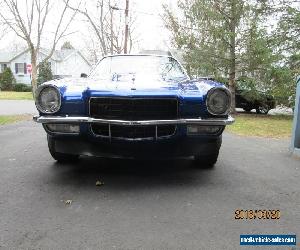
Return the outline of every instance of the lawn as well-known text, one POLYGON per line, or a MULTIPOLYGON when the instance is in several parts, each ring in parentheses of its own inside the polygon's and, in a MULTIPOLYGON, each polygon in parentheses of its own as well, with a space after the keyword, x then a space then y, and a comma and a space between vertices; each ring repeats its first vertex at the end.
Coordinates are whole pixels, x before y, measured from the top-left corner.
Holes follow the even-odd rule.
POLYGON ((227 126, 226 130, 233 133, 244 136, 253 136, 273 138, 286 138, 291 136, 292 125, 293 121, 293 117, 285 115, 275 116, 267 115, 245 114, 238 114, 234 116, 236 120, 233 125, 227 126))
POLYGON ((14 123, 19 121, 30 120, 32 119, 32 115, 0 115, 0 126, 3 125, 14 123))
POLYGON ((5 91, 0 91, 0 100, 33 100, 33 97, 31 92, 21 92, 5 91))

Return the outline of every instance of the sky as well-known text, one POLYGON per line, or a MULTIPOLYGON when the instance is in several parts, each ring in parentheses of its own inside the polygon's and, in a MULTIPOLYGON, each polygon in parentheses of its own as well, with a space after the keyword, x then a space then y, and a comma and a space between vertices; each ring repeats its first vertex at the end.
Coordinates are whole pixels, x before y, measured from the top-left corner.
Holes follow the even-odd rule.
MULTIPOLYGON (((138 41, 134 47, 132 52, 138 52, 144 49, 160 49, 167 50, 171 45, 170 43, 168 30, 164 26, 164 24, 160 14, 162 14, 162 4, 167 4, 171 6, 175 4, 177 0, 130 0, 129 11, 130 9, 132 15, 136 16, 135 32, 134 34, 138 41)), ((77 31, 73 34, 68 36, 61 40, 57 47, 59 48, 64 41, 70 41, 73 46, 77 49, 84 51, 87 43, 87 34, 92 31, 88 29, 87 24, 82 16, 77 16, 75 21, 69 29, 73 31, 77 31)), ((22 40, 18 39, 12 32, 8 32, 0 42, 0 50, 6 49, 8 47, 18 47, 22 40)), ((112 0, 120 9, 125 8, 125 0, 112 0)), ((54 21, 58 15, 58 13, 52 10, 51 17, 54 21)), ((25 1, 20 1, 20 4, 25 3, 25 1)))
POLYGON ((166 0, 153 0, 147 1, 135 0, 133 2, 135 10, 137 11, 133 13, 137 16, 137 32, 139 32, 141 40, 139 45, 141 49, 167 49, 167 46, 170 46, 169 35, 168 31, 165 27, 161 16, 162 12, 162 4, 167 4, 170 6, 176 1, 166 0), (148 12, 150 14, 144 14, 148 12))

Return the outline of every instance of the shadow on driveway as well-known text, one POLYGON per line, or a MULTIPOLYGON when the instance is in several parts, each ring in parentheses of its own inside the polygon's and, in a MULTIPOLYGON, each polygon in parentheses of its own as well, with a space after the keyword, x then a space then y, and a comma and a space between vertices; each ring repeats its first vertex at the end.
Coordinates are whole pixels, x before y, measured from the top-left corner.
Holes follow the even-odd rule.
POLYGON ((178 160, 138 160, 108 159, 88 157, 86 158, 81 158, 79 162, 73 165, 69 164, 64 165, 62 164, 54 163, 50 171, 53 175, 53 180, 56 185, 73 185, 81 189, 91 188, 95 190, 95 184, 97 180, 104 182, 103 188, 107 189, 108 188, 124 190, 129 189, 139 189, 163 186, 193 185, 194 180, 197 180, 198 184, 206 185, 210 180, 214 174, 214 169, 197 169, 193 164, 193 160, 186 160, 182 159, 178 160))

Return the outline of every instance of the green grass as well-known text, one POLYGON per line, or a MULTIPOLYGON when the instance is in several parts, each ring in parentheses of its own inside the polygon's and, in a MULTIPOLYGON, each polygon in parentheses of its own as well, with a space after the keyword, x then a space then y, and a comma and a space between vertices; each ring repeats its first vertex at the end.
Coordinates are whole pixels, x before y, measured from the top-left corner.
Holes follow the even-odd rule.
POLYGON ((0 91, 0 100, 33 100, 33 97, 31 92, 21 92, 5 91, 0 91))
POLYGON ((0 126, 3 125, 9 124, 21 121, 28 120, 32 119, 32 115, 0 115, 0 126))
POLYGON ((266 115, 244 114, 238 114, 234 116, 236 120, 233 125, 227 126, 226 130, 232 133, 237 134, 243 136, 252 136, 272 138, 286 138, 291 136, 293 117, 285 115, 276 116, 266 115))

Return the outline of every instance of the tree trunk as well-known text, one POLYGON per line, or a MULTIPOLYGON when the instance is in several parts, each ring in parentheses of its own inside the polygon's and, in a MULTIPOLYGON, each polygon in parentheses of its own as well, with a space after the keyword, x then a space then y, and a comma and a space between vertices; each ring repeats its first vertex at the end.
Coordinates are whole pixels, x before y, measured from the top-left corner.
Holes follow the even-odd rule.
POLYGON ((231 56, 230 63, 229 80, 229 89, 232 95, 231 100, 231 111, 232 113, 236 113, 236 109, 235 111, 236 105, 235 98, 236 82, 235 77, 236 79, 236 71, 235 73, 236 68, 235 55, 235 50, 231 49, 230 52, 230 58, 231 56))
POLYGON ((31 51, 31 63, 32 67, 31 78, 32 90, 34 98, 35 98, 35 94, 37 89, 37 55, 36 51, 32 50, 34 51, 31 51))
POLYGON ((230 55, 229 76, 229 88, 232 95, 231 104, 231 111, 232 113, 236 113, 236 104, 235 100, 236 84, 236 0, 231 0, 231 8, 230 29, 230 55))

